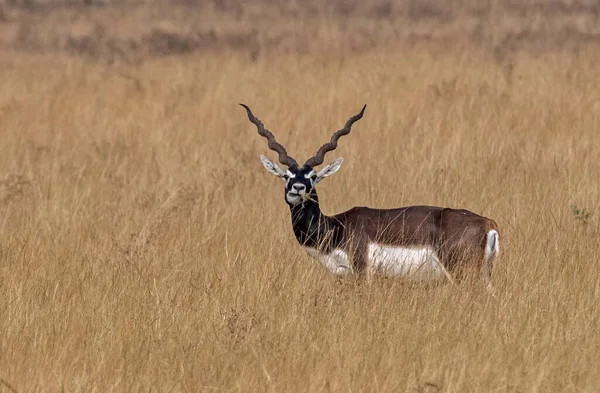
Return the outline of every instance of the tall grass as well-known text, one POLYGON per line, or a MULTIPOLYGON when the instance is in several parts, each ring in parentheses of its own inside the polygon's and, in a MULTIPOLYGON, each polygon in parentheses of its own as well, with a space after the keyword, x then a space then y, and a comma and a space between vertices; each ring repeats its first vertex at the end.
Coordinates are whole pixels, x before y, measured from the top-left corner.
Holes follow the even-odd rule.
POLYGON ((79 58, 11 53, 0 68, 0 347, 0 390, 89 392, 178 391, 358 391, 473 392, 596 391, 600 364, 598 243, 600 206, 599 53, 590 50, 579 56, 555 51, 537 57, 516 53, 508 64, 478 49, 431 52, 415 48, 401 53, 381 50, 339 59, 296 54, 254 58, 225 52, 148 60, 138 65, 104 65, 79 58), (357 205, 384 207, 424 204, 466 208, 497 220, 502 252, 494 273, 496 299, 467 287, 414 288, 396 280, 361 281, 335 278, 308 257, 294 239, 281 183, 262 169, 258 154, 273 155, 237 103, 244 101, 299 161, 309 156, 366 103, 366 115, 325 159, 346 158, 340 172, 318 185, 323 212, 333 214, 357 205))

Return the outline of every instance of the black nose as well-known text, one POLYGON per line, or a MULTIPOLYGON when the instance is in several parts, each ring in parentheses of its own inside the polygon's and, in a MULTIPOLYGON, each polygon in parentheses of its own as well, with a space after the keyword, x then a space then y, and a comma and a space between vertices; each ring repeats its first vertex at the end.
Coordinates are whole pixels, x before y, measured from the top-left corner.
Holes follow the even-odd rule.
POLYGON ((294 184, 293 187, 295 190, 300 191, 304 189, 306 187, 303 185, 298 185, 294 184))

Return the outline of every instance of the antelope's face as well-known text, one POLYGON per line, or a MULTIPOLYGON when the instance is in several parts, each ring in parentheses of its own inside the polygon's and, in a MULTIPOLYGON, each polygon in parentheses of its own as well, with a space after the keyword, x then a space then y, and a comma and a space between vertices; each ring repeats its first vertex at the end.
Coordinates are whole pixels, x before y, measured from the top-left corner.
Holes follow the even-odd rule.
POLYGON ((340 158, 329 165, 318 171, 314 170, 311 166, 307 165, 300 167, 294 165, 290 167, 285 171, 267 158, 261 155, 261 161, 268 172, 282 179, 285 183, 285 198, 287 203, 293 206, 297 205, 310 198, 314 191, 315 185, 324 178, 333 174, 338 171, 344 159, 340 158))

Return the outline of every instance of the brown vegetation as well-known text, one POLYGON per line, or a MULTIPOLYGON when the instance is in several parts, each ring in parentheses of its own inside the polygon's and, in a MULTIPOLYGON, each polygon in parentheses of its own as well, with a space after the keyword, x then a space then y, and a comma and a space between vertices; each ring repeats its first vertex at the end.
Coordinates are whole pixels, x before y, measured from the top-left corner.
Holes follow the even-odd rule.
POLYGON ((209 53, 229 51, 243 52, 252 59, 274 53, 323 55, 335 52, 345 54, 365 53, 380 50, 397 50, 424 45, 438 48, 460 44, 479 47, 501 56, 523 49, 537 53, 560 49, 579 50, 582 43, 598 45, 600 37, 600 6, 596 1, 570 0, 483 1, 479 0, 378 0, 366 2, 351 0, 337 0, 325 2, 318 0, 289 1, 255 0, 172 1, 84 0, 80 2, 51 0, 8 0, 0 4, 0 47, 19 51, 52 53, 60 52, 122 62, 140 61, 148 56, 160 56, 196 52, 209 53))
POLYGON ((460 30, 473 28, 466 16, 474 2, 438 13, 439 2, 393 2, 378 15, 373 5, 350 4, 345 12, 334 8, 309 14, 318 2, 309 2, 294 15, 293 5, 252 1, 243 7, 234 2, 212 3, 210 23, 194 10, 209 6, 136 6, 131 15, 114 6, 49 10, 3 4, 1 29, 18 28, 13 39, 3 35, 0 81, 0 391, 130 392, 135 391, 477 392, 596 391, 600 364, 599 276, 600 196, 600 53, 595 43, 575 37, 569 49, 550 40, 563 34, 556 26, 596 19, 598 9, 565 1, 545 9, 531 2, 522 17, 506 3, 488 3, 487 17, 536 34, 522 36, 519 47, 502 44, 500 22, 481 27, 482 42, 460 30), (497 220, 501 230, 501 255, 495 273, 496 299, 469 286, 412 287, 398 280, 377 280, 371 283, 334 278, 309 258, 295 242, 281 183, 263 170, 258 154, 272 155, 237 103, 245 102, 299 161, 310 155, 363 104, 369 104, 364 118, 326 159, 346 158, 340 172, 318 185, 322 208, 328 215, 358 205, 385 207, 419 204, 464 207, 497 220), (131 40, 122 57, 107 55, 108 42, 125 42, 131 40), (83 20, 105 31, 82 28, 77 42, 70 18, 83 20), (407 38, 421 30, 433 38, 418 45, 407 38), (536 11, 555 21, 525 23, 536 11), (395 26, 408 19, 415 20, 394 40, 395 26), (187 28, 199 41, 176 43, 187 28), (131 24, 137 17, 171 25, 131 24), (270 16, 268 25, 254 23, 261 14, 270 16))

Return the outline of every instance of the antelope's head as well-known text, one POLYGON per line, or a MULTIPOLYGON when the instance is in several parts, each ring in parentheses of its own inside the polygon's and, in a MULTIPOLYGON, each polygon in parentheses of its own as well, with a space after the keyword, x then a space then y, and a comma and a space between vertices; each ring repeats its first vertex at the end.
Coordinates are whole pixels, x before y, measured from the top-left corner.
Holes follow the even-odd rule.
POLYGON ((353 116, 348 120, 343 128, 334 133, 329 142, 320 147, 315 155, 307 160, 302 166, 298 165, 297 161, 289 155, 284 147, 276 141, 274 135, 264 127, 263 123, 258 118, 254 116, 250 108, 243 104, 239 104, 246 109, 249 119, 257 128, 259 134, 267 139, 269 148, 278 153, 280 163, 286 166, 286 171, 263 155, 260 156, 262 162, 267 171, 285 181, 285 198, 287 203, 292 206, 300 204, 316 195, 315 188, 316 184, 326 177, 331 175, 338 171, 344 159, 340 158, 319 170, 314 169, 323 163, 325 154, 337 148, 337 142, 340 137, 349 133, 354 122, 362 118, 366 108, 366 104, 359 113, 353 116))

